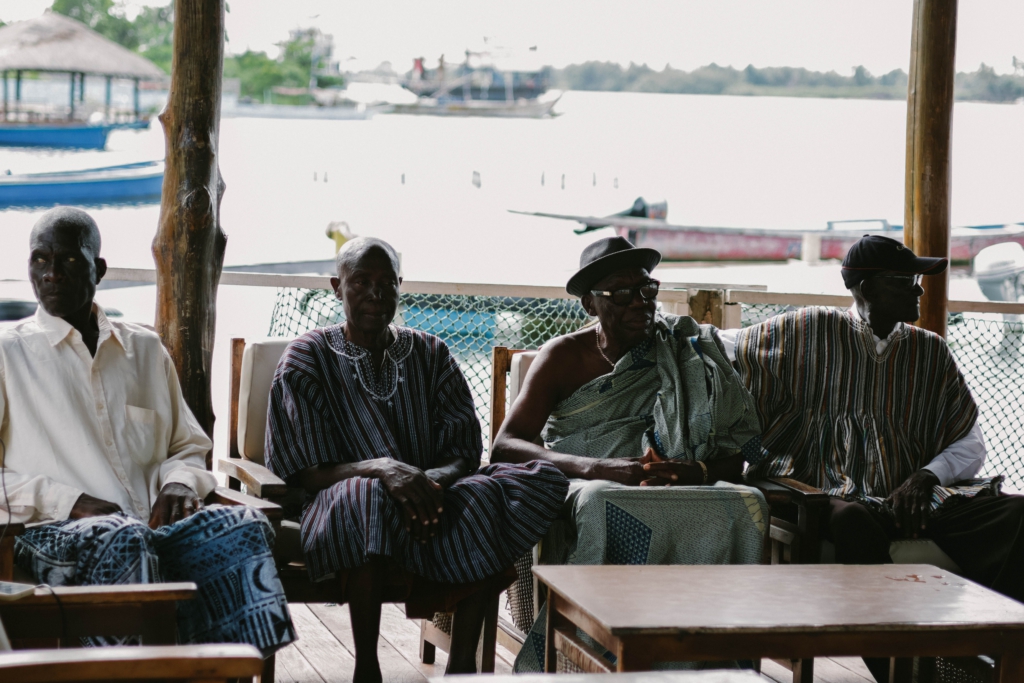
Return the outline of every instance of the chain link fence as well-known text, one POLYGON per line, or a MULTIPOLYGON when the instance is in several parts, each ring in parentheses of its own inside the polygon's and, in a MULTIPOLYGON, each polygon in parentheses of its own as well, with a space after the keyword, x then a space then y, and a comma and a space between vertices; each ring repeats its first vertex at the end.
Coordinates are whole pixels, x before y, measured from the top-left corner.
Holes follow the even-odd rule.
MULTIPOLYGON (((432 333, 444 340, 459 363, 473 393, 487 447, 490 417, 491 348, 495 346, 534 350, 551 338, 579 329, 590 320, 577 300, 492 296, 417 294, 403 293, 396 323, 432 333)), ((1024 489, 1024 450, 1020 446, 1024 432, 1024 323, 1014 316, 951 313, 947 341, 978 403, 989 453, 984 474, 1004 474, 1008 488, 1024 489)), ((278 290, 269 336, 296 336, 316 328, 344 322, 344 308, 331 291, 287 288, 278 290)), ((774 304, 742 304, 742 326, 747 327, 798 307, 774 304)))
MULTIPOLYGON (((988 454, 983 475, 1003 474, 1006 478, 1005 487, 1024 490, 1024 410, 1024 323, 1019 320, 1020 316, 976 313, 954 313, 949 315, 947 341, 979 407, 980 420, 985 436, 988 454)), ((742 323, 744 327, 761 323, 769 318, 799 307, 771 304, 742 304, 742 323)))
MULTIPOLYGON (((484 437, 485 447, 489 446, 491 367, 493 346, 521 349, 536 349, 551 338, 576 330, 588 322, 589 318, 577 300, 490 296, 418 294, 403 293, 395 323, 434 334, 444 340, 461 367, 473 394, 484 437)), ((345 319, 342 303, 328 290, 279 289, 269 334, 276 337, 296 336, 316 328, 340 323, 345 319)))

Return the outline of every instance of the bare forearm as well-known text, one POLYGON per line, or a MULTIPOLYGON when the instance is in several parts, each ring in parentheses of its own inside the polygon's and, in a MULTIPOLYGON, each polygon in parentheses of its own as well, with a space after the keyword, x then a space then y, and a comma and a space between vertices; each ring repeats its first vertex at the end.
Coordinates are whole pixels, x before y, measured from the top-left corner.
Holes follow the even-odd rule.
POLYGON ((600 460, 556 452, 522 439, 498 436, 491 453, 491 462, 524 463, 535 460, 549 461, 569 478, 599 479, 598 473, 600 460))
POLYGON ((341 481, 355 477, 378 478, 377 464, 374 459, 355 463, 338 464, 327 466, 315 466, 301 471, 298 476, 299 483, 308 493, 313 494, 328 488, 341 481))
POLYGON ((473 473, 476 468, 468 459, 460 456, 455 456, 444 460, 436 467, 430 469, 425 472, 428 477, 446 489, 460 479, 473 473))

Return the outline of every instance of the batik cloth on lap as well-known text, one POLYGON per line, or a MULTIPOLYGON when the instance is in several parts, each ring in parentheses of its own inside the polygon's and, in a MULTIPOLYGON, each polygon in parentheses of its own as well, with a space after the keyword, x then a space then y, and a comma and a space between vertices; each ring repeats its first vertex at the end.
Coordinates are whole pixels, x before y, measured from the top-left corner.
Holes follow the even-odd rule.
POLYGON ((408 328, 392 327, 395 338, 379 369, 374 368, 368 351, 347 341, 340 325, 308 332, 289 346, 274 377, 268 420, 266 454, 268 466, 285 480, 310 467, 389 458, 427 470, 456 455, 465 459, 473 472, 446 489, 437 534, 425 544, 415 543, 404 527, 403 512, 380 480, 361 477, 346 479, 318 493, 303 509, 301 528, 303 547, 311 578, 318 580, 344 569, 362 566, 373 556, 386 556, 414 575, 446 583, 466 583, 485 579, 504 571, 538 542, 556 517, 569 487, 564 475, 549 463, 534 462, 523 465, 497 464, 478 469, 482 450, 481 431, 470 389, 446 345, 435 336, 408 328))
MULTIPOLYGON (((140 520, 121 514, 71 520, 32 527, 15 539, 15 562, 38 581, 52 586, 75 585, 116 585, 137 583, 194 582, 198 590, 196 598, 177 603, 179 643, 244 643, 256 646, 266 657, 297 638, 271 552, 275 533, 266 518, 254 509, 238 506, 210 506, 179 522, 153 530, 140 520)), ((97 638, 92 644, 107 644, 111 639, 97 638)))
MULTIPOLYGON (((793 478, 821 489, 833 496, 859 501, 891 513, 885 499, 912 474, 932 461, 939 453, 968 434, 979 416, 976 404, 945 340, 933 333, 911 325, 901 325, 882 352, 878 353, 870 325, 849 311, 813 307, 787 313, 742 331, 737 339, 736 356, 741 374, 754 399, 764 428, 763 444, 769 455, 751 468, 757 476, 793 478)), ((932 510, 953 503, 957 498, 998 493, 1001 476, 933 488, 932 510)))
MULTIPOLYGON (((711 326, 699 325, 689 317, 665 316, 657 320, 655 336, 620 359, 612 372, 588 383, 556 407, 541 434, 547 446, 556 451, 594 458, 640 457, 650 446, 664 458, 706 461, 741 454, 753 462, 761 456, 760 431, 752 399, 729 364, 711 326)), ((602 564, 755 564, 761 561, 768 511, 763 495, 755 489, 721 482, 714 486, 668 487, 630 487, 605 481, 573 480, 562 515, 570 523, 558 526, 559 536, 550 533, 542 542, 542 563, 602 564)), ((516 672, 543 671, 544 630, 542 609, 514 666, 516 672)), ((664 663, 663 668, 704 668, 704 662, 664 663)))

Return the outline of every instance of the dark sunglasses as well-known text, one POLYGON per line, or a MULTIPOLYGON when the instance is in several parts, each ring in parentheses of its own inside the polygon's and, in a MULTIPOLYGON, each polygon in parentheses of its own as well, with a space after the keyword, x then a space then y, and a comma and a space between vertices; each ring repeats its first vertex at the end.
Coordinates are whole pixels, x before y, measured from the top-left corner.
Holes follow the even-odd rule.
POLYGON ((633 300, 638 291, 643 301, 647 302, 655 300, 658 294, 660 287, 660 281, 651 279, 632 288, 624 288, 611 291, 603 290, 590 290, 592 295, 599 296, 611 299, 612 303, 618 306, 628 306, 633 300))
POLYGON ((893 285, 901 286, 908 289, 920 285, 923 277, 921 274, 916 274, 912 275, 883 275, 873 276, 872 279, 882 279, 891 281, 893 285))

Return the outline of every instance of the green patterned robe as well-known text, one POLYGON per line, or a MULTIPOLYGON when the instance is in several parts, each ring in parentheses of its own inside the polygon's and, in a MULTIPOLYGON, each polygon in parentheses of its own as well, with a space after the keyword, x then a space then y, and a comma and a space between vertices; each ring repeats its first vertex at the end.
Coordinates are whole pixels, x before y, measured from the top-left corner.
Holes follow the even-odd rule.
MULTIPOLYGON (((547 448, 560 452, 595 458, 641 457, 649 446, 665 458, 707 461, 742 453, 751 463, 761 458, 760 429, 754 402, 727 359, 712 325, 698 325, 692 318, 667 315, 657 318, 655 336, 620 358, 612 372, 589 382, 555 407, 541 435, 547 448)), ((638 488, 602 481, 571 480, 570 492, 562 511, 565 523, 555 526, 542 543, 542 563, 598 564, 753 564, 761 561, 768 511, 764 498, 756 489, 723 483, 712 486, 638 488)), ((543 670, 543 609, 515 663, 516 673, 543 670)))

